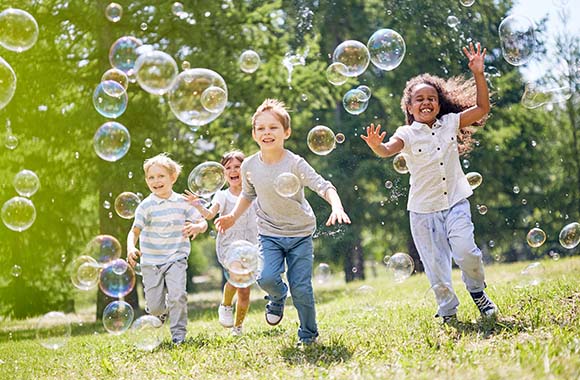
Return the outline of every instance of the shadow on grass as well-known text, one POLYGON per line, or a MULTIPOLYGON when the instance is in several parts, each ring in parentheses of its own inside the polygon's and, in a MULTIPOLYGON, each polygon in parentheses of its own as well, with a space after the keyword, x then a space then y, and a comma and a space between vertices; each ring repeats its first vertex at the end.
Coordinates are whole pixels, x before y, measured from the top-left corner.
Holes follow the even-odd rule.
POLYGON ((459 337, 469 335, 474 335, 481 336, 485 338, 504 333, 509 333, 516 334, 522 331, 528 330, 529 326, 523 322, 512 317, 504 316, 506 317, 491 318, 485 319, 481 318, 476 322, 466 322, 460 321, 452 323, 446 326, 449 330, 457 332, 459 337))
POLYGON ((287 346, 281 350, 281 355, 286 362, 290 365, 299 365, 310 364, 325 367, 330 367, 332 364, 345 362, 352 357, 353 352, 338 340, 334 340, 328 343, 319 343, 303 346, 287 346))

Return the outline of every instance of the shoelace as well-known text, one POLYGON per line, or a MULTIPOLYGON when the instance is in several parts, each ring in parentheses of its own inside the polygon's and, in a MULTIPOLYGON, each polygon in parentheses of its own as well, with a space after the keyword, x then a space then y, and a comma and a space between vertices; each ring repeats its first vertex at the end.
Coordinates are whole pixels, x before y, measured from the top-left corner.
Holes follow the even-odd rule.
POLYGON ((474 301, 478 308, 482 311, 487 311, 488 309, 493 308, 493 306, 491 302, 486 296, 485 294, 480 297, 475 299, 474 300, 474 301))

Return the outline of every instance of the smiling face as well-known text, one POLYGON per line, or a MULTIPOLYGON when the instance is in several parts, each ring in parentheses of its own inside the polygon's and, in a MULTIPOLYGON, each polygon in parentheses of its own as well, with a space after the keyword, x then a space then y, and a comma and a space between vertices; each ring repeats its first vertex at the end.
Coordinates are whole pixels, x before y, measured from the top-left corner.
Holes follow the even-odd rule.
POLYGON ((433 87, 427 84, 418 84, 413 90, 411 95, 410 102, 407 106, 407 110, 413 117, 415 121, 432 126, 440 110, 439 97, 437 90, 433 87))
POLYGON ((148 170, 146 174, 146 182, 151 192, 157 196, 166 199, 170 197, 172 193, 172 187, 175 182, 177 178, 177 174, 172 174, 168 169, 160 165, 154 164, 148 170))
POLYGON ((241 186, 241 179, 240 170, 242 162, 236 158, 232 158, 224 164, 226 179, 229 186, 235 188, 241 186))
POLYGON ((289 138, 291 132, 291 128, 284 129, 283 125, 275 113, 270 110, 267 110, 256 116, 254 126, 252 132, 253 139, 257 142, 262 151, 267 151, 284 150, 284 141, 289 138))

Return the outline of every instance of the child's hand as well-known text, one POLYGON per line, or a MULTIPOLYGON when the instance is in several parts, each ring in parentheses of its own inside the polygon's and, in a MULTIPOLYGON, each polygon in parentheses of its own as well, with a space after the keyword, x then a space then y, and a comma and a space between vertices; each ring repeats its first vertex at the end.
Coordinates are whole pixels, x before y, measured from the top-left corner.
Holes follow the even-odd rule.
POLYGON ((195 224, 190 221, 186 221, 184 226, 182 230, 182 235, 185 237, 190 237, 191 239, 195 239, 198 233, 202 232, 201 231, 200 227, 196 224, 195 224))
POLYGON ((227 215, 223 216, 216 219, 214 223, 218 231, 218 232, 223 233, 228 229, 234 225, 235 221, 234 217, 231 213, 227 215))
POLYGON ((486 49, 481 50, 481 45, 478 41, 477 45, 477 50, 474 49, 473 43, 469 43, 469 50, 467 47, 463 47, 463 51, 466 56, 469 60, 468 67, 474 74, 478 74, 483 73, 484 69, 484 60, 486 53, 486 49))
POLYGON ((199 208, 203 207, 201 198, 200 198, 195 194, 189 191, 190 190, 185 190, 185 194, 182 195, 185 200, 191 205, 199 209, 199 208))
POLYGON ((326 226, 334 225, 335 223, 344 224, 342 223, 350 224, 351 222, 350 218, 348 216, 344 211, 342 208, 340 209, 333 209, 326 223, 326 226))
POLYGON ((373 150, 379 146, 383 141, 387 133, 385 132, 380 133, 381 125, 379 124, 376 128, 372 122, 370 126, 366 128, 367 135, 361 135, 361 137, 367 144, 373 150))
POLYGON ((137 261, 141 256, 141 252, 137 249, 133 247, 133 248, 128 249, 127 258, 127 260, 130 265, 130 266, 134 268, 137 263, 137 261))

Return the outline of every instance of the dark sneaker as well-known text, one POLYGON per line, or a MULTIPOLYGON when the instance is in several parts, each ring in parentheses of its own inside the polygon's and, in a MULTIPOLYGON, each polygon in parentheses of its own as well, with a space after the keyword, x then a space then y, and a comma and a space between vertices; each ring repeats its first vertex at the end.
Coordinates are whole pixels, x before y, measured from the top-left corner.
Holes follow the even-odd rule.
MULTIPOLYGON (((277 303, 270 300, 266 305, 265 319, 269 325, 273 326, 278 325, 281 321, 283 317, 284 307, 284 303, 277 303)), ((270 299, 267 295, 265 299, 270 299)))
POLYGON ((300 340, 297 342, 297 347, 300 348, 304 348, 312 346, 316 344, 317 342, 317 337, 315 337, 313 338, 298 339, 300 340))
POLYGON ((470 294, 474 302, 478 308, 480 312, 483 317, 488 318, 496 316, 498 312, 498 308, 491 300, 484 291, 480 291, 482 292, 470 293, 470 294))
POLYGON ((185 341, 185 339, 183 338, 173 338, 172 341, 173 344, 177 346, 182 345, 185 341))
POLYGON ((451 315, 447 316, 441 316, 438 314, 436 314, 435 317, 437 318, 441 317, 444 324, 456 324, 458 321, 456 314, 451 315))

